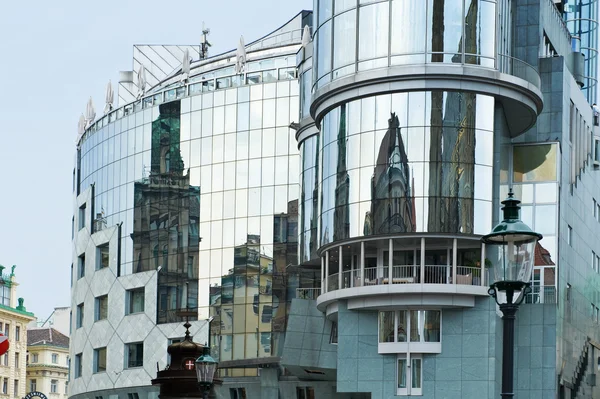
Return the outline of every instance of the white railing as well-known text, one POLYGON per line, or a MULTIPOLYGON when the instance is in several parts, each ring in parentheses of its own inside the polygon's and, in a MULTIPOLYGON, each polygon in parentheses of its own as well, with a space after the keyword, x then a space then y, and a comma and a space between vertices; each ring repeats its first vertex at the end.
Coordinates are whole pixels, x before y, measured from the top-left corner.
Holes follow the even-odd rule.
POLYGON ((316 300, 317 298, 321 293, 321 288, 297 288, 296 291, 296 297, 297 299, 301 299, 316 300))
POLYGON ((396 265, 392 267, 392 284, 397 284, 418 283, 420 280, 420 265, 396 265))
MULTIPOLYGON (((347 288, 378 285, 393 284, 450 284, 480 286, 486 286, 489 280, 487 277, 489 271, 486 269, 482 277, 482 269, 477 267, 465 266, 456 266, 456 279, 453 275, 453 267, 450 265, 425 265, 421 275, 421 265, 394 265, 392 268, 392 278, 390 282, 389 275, 390 269, 388 266, 370 267, 364 269, 364 278, 361 282, 360 269, 347 270, 342 272, 342 279, 341 288, 339 285, 339 277, 338 273, 333 274, 328 277, 327 292, 347 288)), ((548 292, 541 296, 550 297, 552 294, 548 292)), ((554 287, 545 287, 546 289, 550 288, 554 289, 554 287)), ((533 298, 533 293, 529 295, 533 298)))
POLYGON ((487 281, 482 281, 482 269, 475 267, 461 266, 457 266, 457 271, 456 284, 471 285, 479 286, 481 285, 485 285, 487 281))

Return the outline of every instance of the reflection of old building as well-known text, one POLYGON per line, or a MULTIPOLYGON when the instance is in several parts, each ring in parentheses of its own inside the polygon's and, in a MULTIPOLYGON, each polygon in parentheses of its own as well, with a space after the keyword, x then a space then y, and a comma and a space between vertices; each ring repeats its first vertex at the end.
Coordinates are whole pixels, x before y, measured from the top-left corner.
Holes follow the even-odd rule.
POLYGON ((350 226, 349 219, 349 201, 350 179, 346 167, 347 159, 346 149, 347 145, 346 140, 347 135, 346 130, 346 106, 342 105, 340 112, 341 116, 337 139, 337 144, 338 152, 336 170, 335 200, 334 221, 334 240, 344 239, 349 237, 349 230, 350 226))
POLYGON ((157 315, 157 323, 168 323, 181 321, 176 312, 182 309, 197 309, 198 283, 198 256, 199 238, 198 234, 199 212, 199 189, 189 185, 189 175, 184 173, 184 167, 180 152, 180 102, 173 102, 159 106, 159 117, 152 123, 151 146, 151 169, 148 177, 135 183, 134 231, 132 235, 135 264, 135 272, 158 270, 157 315))
POLYGON ((247 243, 234 247, 234 263, 228 273, 221 278, 221 282, 210 287, 211 316, 214 317, 211 327, 211 344, 213 356, 219 359, 223 375, 256 375, 255 365, 274 362, 274 357, 280 356, 285 333, 289 302, 295 293, 289 294, 289 290, 294 291, 297 283, 289 283, 295 279, 289 274, 288 269, 296 266, 297 252, 297 221, 298 205, 296 200, 288 203, 288 213, 273 216, 273 246, 261 243, 261 235, 247 235, 247 243))
POLYGON ((416 226, 415 215, 414 197, 411 186, 411 181, 408 160, 397 115, 393 112, 388 122, 388 129, 382 140, 377 157, 375 170, 371 182, 371 196, 372 200, 370 212, 366 216, 364 231, 364 235, 392 233, 406 233, 415 231, 416 226))

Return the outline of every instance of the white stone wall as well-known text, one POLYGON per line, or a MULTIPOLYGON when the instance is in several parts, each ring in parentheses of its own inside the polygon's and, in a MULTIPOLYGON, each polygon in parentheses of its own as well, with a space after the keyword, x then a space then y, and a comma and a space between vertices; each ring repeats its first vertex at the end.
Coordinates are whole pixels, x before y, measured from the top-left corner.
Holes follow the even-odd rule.
POLYGON ((45 394, 50 399, 65 399, 69 396, 66 393, 66 386, 68 378, 68 349, 46 345, 38 346, 28 347, 29 355, 29 361, 27 365, 27 375, 25 389, 26 394, 31 391, 31 380, 36 380, 36 390, 45 394), (51 386, 52 380, 57 380, 57 388, 55 393, 51 392, 51 386), (58 354, 57 363, 52 363, 52 354, 58 354), (33 355, 37 354, 37 362, 33 363, 33 355))
MULTIPOLYGON (((167 364, 167 348, 169 339, 180 338, 186 334, 182 323, 176 323, 156 325, 157 271, 150 271, 117 277, 118 226, 109 227, 90 235, 90 227, 92 223, 92 191, 90 187, 76 198, 74 212, 76 229, 79 225, 79 207, 86 203, 86 222, 84 228, 76 232, 73 247, 73 257, 71 303, 72 310, 70 352, 71 360, 69 396, 104 390, 113 390, 124 387, 137 387, 150 385, 151 379, 155 378, 157 368, 164 369, 167 364), (145 289, 145 300, 144 313, 125 315, 126 291, 141 287, 145 289), (143 367, 129 369, 125 367, 125 344, 135 342, 144 342, 143 367), (96 271, 96 246, 108 243, 110 256, 109 267, 96 271), (94 373, 94 349, 107 347, 107 372, 94 373), (102 295, 108 295, 108 318, 95 322, 95 298, 102 295), (86 263, 85 276, 78 279, 77 261, 80 254, 85 254, 86 263), (81 328, 76 328, 77 314, 77 305, 84 303, 84 320, 81 328), (82 354, 82 377, 75 378, 75 358, 76 354, 82 354)), ((208 339, 207 321, 194 321, 190 331, 196 342, 203 343, 208 339)), ((146 390, 135 390, 142 393, 146 390)))

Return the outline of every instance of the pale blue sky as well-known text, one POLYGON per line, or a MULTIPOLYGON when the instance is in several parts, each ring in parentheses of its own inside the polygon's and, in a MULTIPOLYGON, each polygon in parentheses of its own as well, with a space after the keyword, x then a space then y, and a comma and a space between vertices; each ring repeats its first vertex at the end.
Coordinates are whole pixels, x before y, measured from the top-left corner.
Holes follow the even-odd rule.
POLYGON ((88 98, 92 95, 98 115, 102 112, 106 83, 111 79, 116 92, 119 70, 132 69, 132 44, 190 44, 199 43, 203 20, 211 30, 209 39, 213 45, 209 53, 213 55, 236 47, 241 34, 247 44, 277 28, 303 9, 312 9, 312 0, 278 1, 274 0, 170 1, 150 1, 108 0, 95 2, 67 0, 57 2, 35 1, 2 2, 0 8, 0 127, 0 264, 9 267, 16 263, 16 276, 19 283, 18 296, 25 298, 25 306, 43 320, 57 306, 70 306, 71 223, 72 211, 72 174, 78 118, 84 110, 88 98))

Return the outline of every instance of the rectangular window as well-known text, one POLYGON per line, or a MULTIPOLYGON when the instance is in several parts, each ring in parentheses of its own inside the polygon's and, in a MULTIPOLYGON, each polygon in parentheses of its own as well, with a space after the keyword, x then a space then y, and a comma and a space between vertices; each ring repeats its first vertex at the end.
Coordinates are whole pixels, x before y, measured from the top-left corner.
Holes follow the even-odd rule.
POLYGON ((437 343, 441 342, 441 311, 437 310, 402 310, 398 311, 385 311, 379 312, 379 343, 405 343, 409 338, 411 342, 428 343, 437 343))
POLYGON ((6 395, 7 393, 8 395, 8 378, 3 378, 2 393, 6 395))
POLYGON ((103 295, 96 298, 95 299, 95 321, 97 321, 107 319, 108 307, 108 297, 107 295, 103 295))
POLYGON ((592 264, 591 262, 592 269, 596 270, 596 255, 595 251, 592 251, 592 264))
POLYGON ((141 367, 143 366, 143 345, 142 341, 137 343, 132 343, 126 344, 126 368, 141 367))
POLYGON ((19 380, 14 380, 13 391, 13 397, 14 395, 17 399, 19 396, 19 380))
POLYGON ((230 398, 233 399, 247 399, 246 392, 245 388, 230 388, 230 398))
POLYGON ((18 352, 16 352, 15 355, 15 368, 17 369, 21 368, 20 367, 19 361, 20 361, 19 357, 20 357, 18 352))
POLYGON ((94 373, 105 372, 106 370, 106 355, 107 351, 106 346, 102 348, 94 349, 94 373))
POLYGON ((31 379, 30 382, 30 388, 29 386, 30 392, 38 391, 37 390, 37 380, 35 379, 31 379))
POLYGON ((79 230, 83 229, 84 228, 86 224, 85 222, 86 204, 83 204, 79 209, 78 216, 79 230))
POLYGON ((51 381, 51 388, 50 392, 53 393, 57 393, 58 387, 58 380, 54 379, 52 380, 51 381))
POLYGON ((15 339, 16 341, 20 341, 20 326, 16 326, 15 329, 15 339))
POLYGON ((597 221, 598 215, 597 202, 594 198, 593 201, 593 211, 594 217, 597 221))
POLYGON ((78 278, 79 279, 85 276, 85 254, 83 254, 78 257, 77 279, 78 278))
POLYGON ((314 399, 315 397, 314 392, 314 388, 312 387, 297 387, 296 390, 296 399, 314 399))
POLYGON ((568 245, 572 246, 572 227, 569 225, 568 224, 567 239, 568 245))
POLYGON ((99 269, 107 268, 109 265, 109 247, 108 243, 97 247, 97 261, 96 270, 101 270, 99 269))
POLYGON ((126 314, 128 314, 144 312, 144 287, 127 291, 126 302, 126 314))
POLYGON ((68 381, 65 381, 65 385, 64 394, 67 395, 68 395, 68 381))
POLYGON ((53 364, 58 364, 58 355, 57 353, 53 353, 51 356, 51 360, 53 364))
POLYGON ((422 395, 422 354, 413 354, 409 353, 407 354, 399 354, 397 364, 397 395, 403 396, 422 395))
POLYGON ((4 334, 8 339, 10 336, 10 324, 6 323, 5 322, 4 329, 4 334))
POLYGON ((75 355, 75 363, 74 374, 75 378, 78 378, 82 376, 82 353, 80 353, 75 355))
POLYGON ((332 322, 331 332, 330 337, 330 344, 337 344, 338 342, 338 329, 337 322, 332 322))
POLYGON ((76 315, 76 328, 81 328, 83 324, 84 320, 84 304, 82 303, 78 305, 77 304, 76 315))
POLYGON ((4 355, 3 360, 3 364, 4 366, 8 366, 9 364, 9 360, 8 358, 9 354, 8 352, 4 355))
POLYGON ((33 353, 32 356, 32 363, 38 363, 38 355, 37 353, 33 353))
POLYGON ((596 219, 599 223, 600 221, 600 203, 597 203, 597 217, 596 219))

